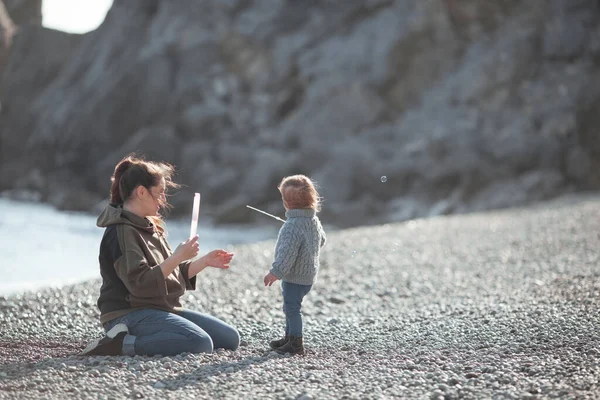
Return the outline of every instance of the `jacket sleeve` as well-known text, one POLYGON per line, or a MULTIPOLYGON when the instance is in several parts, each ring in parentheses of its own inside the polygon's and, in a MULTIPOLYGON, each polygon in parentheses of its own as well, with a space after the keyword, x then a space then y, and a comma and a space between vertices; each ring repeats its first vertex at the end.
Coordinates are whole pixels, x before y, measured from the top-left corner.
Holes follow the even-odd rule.
POLYGON ((182 275, 185 282, 186 288, 186 290, 195 290, 196 288, 196 282, 197 276, 189 277, 189 269, 191 262, 192 261, 186 261, 186 262, 179 264, 180 271, 182 275))
POLYGON ((128 290, 133 296, 141 298, 148 298, 165 296, 168 294, 167 289, 167 284, 162 272, 160 265, 150 266, 146 258, 142 249, 134 236, 127 229, 123 229, 119 243, 122 250, 122 255, 115 263, 115 271, 128 290))
POLYGON ((295 226, 288 222, 285 222, 279 232, 275 250, 274 260, 270 272, 280 279, 291 269, 296 259, 301 243, 302 238, 295 226))

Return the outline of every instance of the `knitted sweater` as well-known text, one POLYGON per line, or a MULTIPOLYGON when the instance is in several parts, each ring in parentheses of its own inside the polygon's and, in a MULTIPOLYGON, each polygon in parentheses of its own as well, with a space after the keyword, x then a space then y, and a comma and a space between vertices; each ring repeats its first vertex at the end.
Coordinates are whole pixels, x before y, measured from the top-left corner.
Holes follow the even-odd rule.
POLYGON ((320 221, 316 215, 316 211, 312 209, 291 209, 286 212, 287 219, 279 232, 275 250, 274 260, 270 272, 282 280, 292 283, 304 285, 312 285, 316 280, 319 268, 319 260, 320 250, 326 241, 326 236, 320 221))

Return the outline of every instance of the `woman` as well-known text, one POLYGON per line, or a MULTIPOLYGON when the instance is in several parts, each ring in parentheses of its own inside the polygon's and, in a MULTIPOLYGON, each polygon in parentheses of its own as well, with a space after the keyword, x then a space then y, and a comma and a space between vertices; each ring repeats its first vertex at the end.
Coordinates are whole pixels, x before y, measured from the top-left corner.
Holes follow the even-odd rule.
POLYGON ((211 352, 216 348, 235 350, 240 344, 239 331, 215 317, 182 308, 179 299, 187 289, 196 289, 196 275, 207 267, 227 269, 234 254, 221 250, 214 250, 194 261, 189 261, 198 254, 197 236, 182 242, 173 253, 167 241, 163 222, 159 213, 161 209, 169 206, 165 196, 167 188, 179 186, 172 181, 174 169, 170 164, 147 161, 130 154, 118 163, 111 179, 110 203, 98 218, 97 225, 105 228, 99 256, 101 274, 103 281, 97 304, 100 310, 100 319, 106 332, 105 336, 89 344, 82 354, 89 355, 159 355, 168 356, 186 352, 194 353, 211 352))

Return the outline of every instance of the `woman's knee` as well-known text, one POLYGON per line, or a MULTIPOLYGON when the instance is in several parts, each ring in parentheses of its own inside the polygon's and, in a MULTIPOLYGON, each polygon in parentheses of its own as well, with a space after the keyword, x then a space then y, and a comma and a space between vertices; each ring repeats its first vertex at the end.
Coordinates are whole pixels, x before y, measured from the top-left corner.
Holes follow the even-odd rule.
POLYGON ((214 339, 215 348, 221 348, 234 351, 239 347, 241 340, 239 332, 234 328, 230 326, 222 328, 218 333, 214 339))
POLYGON ((218 346, 225 349, 235 351, 239 347, 241 340, 239 332, 235 328, 228 326, 227 328, 222 330, 219 335, 218 346))
POLYGON ((238 330, 232 327, 231 330, 228 335, 228 340, 229 344, 226 348, 230 350, 234 351, 239 347, 241 340, 238 330))
POLYGON ((190 349, 186 352, 193 353, 212 353, 214 348, 213 342, 210 336, 206 334, 190 334, 187 338, 186 342, 186 347, 190 349))

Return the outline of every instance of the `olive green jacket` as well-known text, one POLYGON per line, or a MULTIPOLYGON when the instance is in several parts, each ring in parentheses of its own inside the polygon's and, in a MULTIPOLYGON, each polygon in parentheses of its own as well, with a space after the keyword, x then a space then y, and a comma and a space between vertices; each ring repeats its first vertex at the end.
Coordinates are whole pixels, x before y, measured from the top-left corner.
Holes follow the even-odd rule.
POLYGON ((180 298, 187 289, 195 289, 196 277, 188 278, 189 261, 181 264, 165 279, 159 265, 171 255, 172 251, 164 236, 149 219, 140 217, 123 209, 121 205, 109 204, 97 219, 97 226, 106 228, 101 242, 99 258, 101 276, 103 281, 97 303, 101 314, 101 320, 103 324, 137 309, 150 308, 176 312, 181 309, 180 298))

